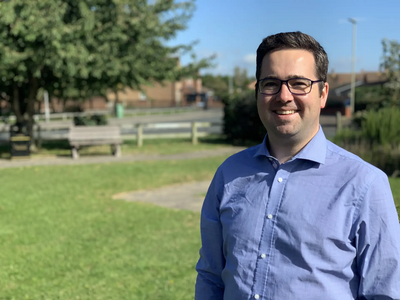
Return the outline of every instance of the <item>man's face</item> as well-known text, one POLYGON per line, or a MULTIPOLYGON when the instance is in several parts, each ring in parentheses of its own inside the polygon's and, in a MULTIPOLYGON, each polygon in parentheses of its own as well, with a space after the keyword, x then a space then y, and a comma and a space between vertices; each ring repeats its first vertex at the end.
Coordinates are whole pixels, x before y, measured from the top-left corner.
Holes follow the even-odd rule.
MULTIPOLYGON (((320 111, 325 105, 328 93, 328 84, 324 82, 324 90, 320 93, 319 83, 313 83, 311 93, 304 95, 292 95, 287 86, 284 82, 278 94, 274 95, 264 95, 258 92, 257 101, 258 112, 261 120, 265 127, 271 140, 284 142, 308 143, 319 130, 319 119, 320 111)), ((315 60, 312 53, 306 50, 292 49, 285 49, 272 52, 266 55, 262 60, 260 79, 268 77, 277 78, 283 80, 287 80, 291 78, 307 78, 311 80, 320 80, 316 76, 315 60)))

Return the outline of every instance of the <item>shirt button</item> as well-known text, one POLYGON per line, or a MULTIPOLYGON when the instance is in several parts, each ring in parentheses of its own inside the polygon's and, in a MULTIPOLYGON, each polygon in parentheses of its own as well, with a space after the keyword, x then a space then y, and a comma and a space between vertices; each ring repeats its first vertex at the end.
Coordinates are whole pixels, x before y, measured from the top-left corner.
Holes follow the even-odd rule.
POLYGON ((259 299, 261 297, 257 294, 255 294, 254 298, 257 299, 259 299))
POLYGON ((278 178, 278 182, 282 182, 284 180, 282 178, 278 178))
POLYGON ((263 260, 266 256, 267 255, 263 253, 262 255, 261 253, 261 257, 263 260))
POLYGON ((268 219, 272 219, 273 217, 272 213, 271 215, 270 213, 267 217, 268 219))

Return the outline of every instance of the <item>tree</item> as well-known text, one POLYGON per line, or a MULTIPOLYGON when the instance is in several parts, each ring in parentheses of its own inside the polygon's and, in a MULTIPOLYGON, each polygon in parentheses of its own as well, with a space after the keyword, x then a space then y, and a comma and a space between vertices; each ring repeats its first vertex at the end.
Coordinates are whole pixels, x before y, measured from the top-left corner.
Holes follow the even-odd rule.
POLYGON ((391 89, 385 86, 385 83, 376 83, 378 84, 356 87, 355 91, 355 95, 356 111, 363 110, 378 110, 384 107, 390 106, 391 102, 391 89))
POLYGON ((400 45, 397 41, 393 40, 384 39, 382 42, 383 48, 383 63, 380 65, 387 76, 388 83, 384 86, 390 90, 389 106, 400 106, 400 45))
POLYGON ((236 91, 240 92, 247 89, 247 85, 250 83, 248 77, 247 73, 247 69, 243 68, 242 70, 240 67, 235 67, 234 70, 234 76, 233 80, 235 88, 236 91))
POLYGON ((254 79, 248 77, 246 69, 238 67, 234 67, 234 73, 233 77, 225 75, 218 75, 206 74, 201 76, 202 80, 204 86, 213 90, 216 96, 220 99, 224 101, 228 101, 229 95, 229 84, 231 83, 233 88, 232 93, 240 93, 245 92, 249 89, 249 85, 254 79))
POLYGON ((227 76, 207 74, 206 74, 202 76, 201 77, 202 81, 202 85, 212 90, 213 91, 215 96, 219 99, 225 99, 229 92, 229 77, 227 76))
POLYGON ((27 121, 31 130, 33 122, 34 106, 39 89, 45 89, 52 95, 66 99, 81 99, 96 95, 106 95, 108 90, 118 91, 126 87, 138 89, 144 84, 153 81, 173 80, 181 76, 197 73, 199 68, 209 66, 207 58, 178 69, 177 56, 184 51, 191 51, 191 45, 166 46, 165 42, 175 36, 177 32, 186 28, 186 24, 194 10, 194 0, 181 1, 167 0, 160 1, 136 0, 15 0, 0 3, 0 66, 0 90, 4 99, 10 101, 18 122, 27 121))

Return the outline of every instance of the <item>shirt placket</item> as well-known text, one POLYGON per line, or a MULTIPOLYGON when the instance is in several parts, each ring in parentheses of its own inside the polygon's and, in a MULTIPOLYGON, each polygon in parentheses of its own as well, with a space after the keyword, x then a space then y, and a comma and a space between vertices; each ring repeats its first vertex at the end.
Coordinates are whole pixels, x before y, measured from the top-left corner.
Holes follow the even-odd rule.
POLYGON ((271 285, 269 274, 271 262, 273 261, 273 252, 275 240, 274 236, 275 234, 275 229, 277 222, 277 218, 281 204, 285 186, 290 173, 286 168, 283 169, 276 160, 270 159, 272 167, 274 168, 276 172, 274 177, 272 183, 269 195, 267 195, 268 199, 264 217, 263 230, 262 230, 257 263, 254 280, 255 280, 253 287, 252 299, 273 299, 269 289, 271 285))

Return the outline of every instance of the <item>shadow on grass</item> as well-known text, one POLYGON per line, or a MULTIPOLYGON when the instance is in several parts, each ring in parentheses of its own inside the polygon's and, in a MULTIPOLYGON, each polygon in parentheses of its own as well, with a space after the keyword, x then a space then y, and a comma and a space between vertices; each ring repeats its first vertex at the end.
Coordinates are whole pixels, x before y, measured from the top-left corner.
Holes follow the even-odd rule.
MULTIPOLYGON (((61 157, 66 157, 71 156, 70 152, 70 148, 69 144, 67 140, 49 140, 47 141, 43 141, 41 146, 39 150, 32 151, 31 155, 51 155, 61 157)), ((10 149, 10 144, 8 143, 4 143, 0 145, 0 159, 9 159, 11 158, 10 149)))

